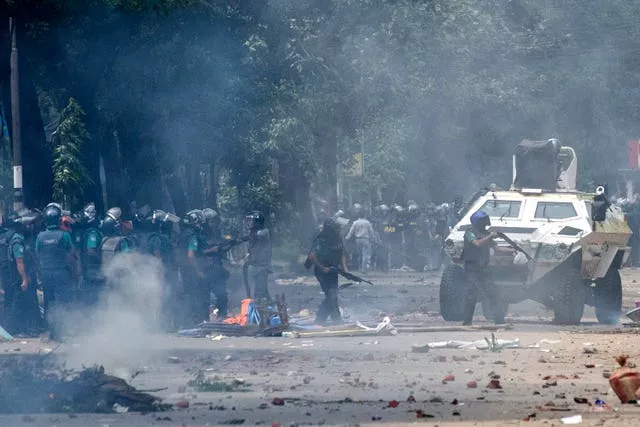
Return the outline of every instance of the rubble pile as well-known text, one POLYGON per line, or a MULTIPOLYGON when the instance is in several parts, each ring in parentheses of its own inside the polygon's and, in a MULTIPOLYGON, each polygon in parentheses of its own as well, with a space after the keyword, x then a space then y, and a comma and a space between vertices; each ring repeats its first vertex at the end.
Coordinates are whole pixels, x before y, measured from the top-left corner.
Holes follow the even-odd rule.
POLYGON ((0 413, 90 413, 135 412, 151 412, 171 409, 169 405, 162 404, 159 398, 147 393, 137 390, 122 379, 114 376, 107 375, 102 367, 91 367, 78 372, 67 371, 44 358, 10 358, 0 361, 0 413))

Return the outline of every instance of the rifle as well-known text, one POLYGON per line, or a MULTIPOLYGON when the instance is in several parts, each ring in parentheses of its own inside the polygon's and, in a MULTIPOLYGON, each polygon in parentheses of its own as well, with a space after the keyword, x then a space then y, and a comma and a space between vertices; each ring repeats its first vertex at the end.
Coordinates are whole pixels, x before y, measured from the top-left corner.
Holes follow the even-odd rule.
POLYGON ((213 244, 209 246, 203 250, 202 255, 212 257, 222 254, 229 251, 235 246, 237 246, 247 241, 249 237, 244 237, 240 239, 225 239, 220 242, 213 244), (218 247, 218 250, 215 252, 205 252, 209 249, 214 247, 218 247))
POLYGON ((519 252, 523 253, 523 254, 527 259, 528 261, 532 261, 533 259, 534 258, 530 255, 515 242, 508 237, 502 232, 496 231, 496 234, 508 244, 513 248, 519 252))
POLYGON ((344 271, 338 267, 334 266, 329 267, 329 268, 345 278, 354 282, 361 283, 366 283, 370 285, 374 285, 372 282, 362 278, 352 273, 344 271))

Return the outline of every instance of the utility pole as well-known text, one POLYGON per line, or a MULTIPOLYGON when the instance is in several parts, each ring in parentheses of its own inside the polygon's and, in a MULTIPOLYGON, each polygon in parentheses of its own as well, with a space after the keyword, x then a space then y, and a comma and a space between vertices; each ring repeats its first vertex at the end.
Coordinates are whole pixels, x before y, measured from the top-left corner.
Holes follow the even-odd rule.
POLYGON ((12 131, 13 163, 14 210, 17 211, 23 208, 23 199, 22 190, 23 186, 22 179, 22 161, 21 138, 20 104, 19 97, 19 76, 18 59, 17 36, 17 24, 15 18, 9 18, 9 28, 11 39, 10 73, 11 95, 12 131))

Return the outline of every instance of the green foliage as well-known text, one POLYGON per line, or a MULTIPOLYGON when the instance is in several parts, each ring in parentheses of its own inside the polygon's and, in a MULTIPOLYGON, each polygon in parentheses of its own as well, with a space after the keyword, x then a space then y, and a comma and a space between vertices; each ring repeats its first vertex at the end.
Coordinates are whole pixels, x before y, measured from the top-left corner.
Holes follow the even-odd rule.
POLYGON ((54 200, 63 200, 68 209, 70 204, 80 199, 84 191, 92 182, 87 170, 82 161, 83 144, 90 138, 84 123, 85 114, 82 108, 74 98, 70 98, 68 104, 62 112, 59 124, 53 134, 54 150, 53 170, 54 174, 54 200))
MULTIPOLYGON (((122 188, 149 186, 187 165, 195 170, 203 163, 215 164, 218 171, 218 204, 229 229, 240 229, 242 212, 256 208, 276 217, 275 229, 298 236, 308 225, 310 198, 335 194, 336 166, 351 167, 354 154, 364 150, 365 176, 346 179, 358 198, 385 196, 385 202, 405 190, 411 199, 440 201, 494 182, 504 187, 510 183, 510 153, 520 139, 557 137, 578 150, 581 185, 610 177, 624 162, 626 139, 635 137, 640 116, 640 81, 636 48, 640 28, 635 23, 640 5, 622 0, 603 2, 532 0, 462 0, 419 2, 411 0, 304 0, 263 2, 208 0, 112 0, 0 2, 0 12, 17 9, 32 41, 20 51, 37 73, 28 77, 44 90, 75 97, 88 110, 87 125, 94 140, 88 141, 79 130, 56 151, 56 194, 82 195, 85 174, 80 158, 110 152, 108 182, 127 180, 122 188), (119 144, 110 136, 118 132, 119 144)), ((67 113, 60 126, 85 121, 67 113)), ((198 193, 197 179, 186 184, 186 193, 198 193)))

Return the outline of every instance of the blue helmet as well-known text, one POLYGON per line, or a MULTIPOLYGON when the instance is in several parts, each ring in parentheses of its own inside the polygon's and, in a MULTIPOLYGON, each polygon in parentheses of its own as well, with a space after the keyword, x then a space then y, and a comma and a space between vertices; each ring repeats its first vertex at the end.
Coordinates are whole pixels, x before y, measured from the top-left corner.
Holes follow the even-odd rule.
POLYGON ((483 229, 483 230, 488 226, 490 226, 490 217, 484 212, 479 210, 472 214, 470 218, 472 226, 475 228, 483 229))

